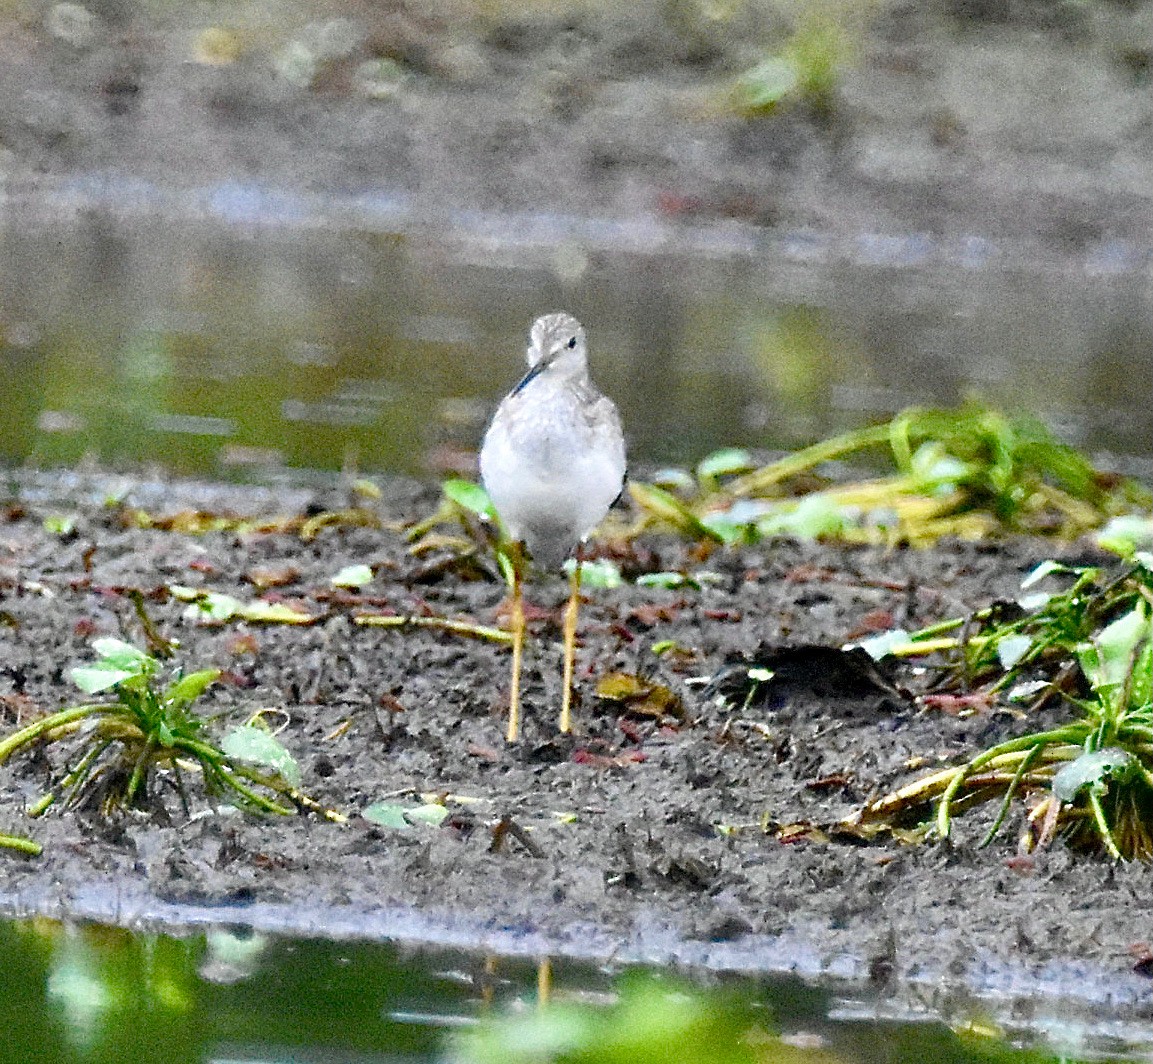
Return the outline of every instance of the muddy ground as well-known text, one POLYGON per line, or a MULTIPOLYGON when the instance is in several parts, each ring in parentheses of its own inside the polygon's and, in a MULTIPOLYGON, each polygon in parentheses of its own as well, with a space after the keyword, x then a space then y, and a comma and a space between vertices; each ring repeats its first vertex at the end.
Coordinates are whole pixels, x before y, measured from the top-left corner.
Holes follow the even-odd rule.
MULTIPOLYGON (((84 807, 29 820, 20 812, 66 764, 62 751, 20 758, 0 768, 0 828, 31 834, 46 847, 38 859, 0 853, 0 902, 8 912, 91 910, 94 889, 114 900, 108 918, 132 921, 134 903, 225 906, 215 916, 240 923, 278 909, 295 929, 368 934, 388 929, 388 914, 407 912, 445 941, 445 928, 470 928, 476 942, 517 939, 584 956, 680 956, 673 943, 741 953, 740 965, 824 971, 882 984, 894 977, 1036 989, 1055 977, 1073 996, 1139 1002, 1146 998, 1133 953, 1148 936, 1148 867, 1111 864, 1071 853, 1060 842, 1026 860, 1017 858, 1019 819, 988 849, 976 848, 989 814, 961 817, 955 846, 826 839, 780 825, 836 823, 870 797, 910 778, 909 758, 950 759, 1031 726, 1016 713, 988 711, 965 717, 928 710, 901 693, 844 689, 819 669, 743 710, 722 707, 689 682, 764 644, 839 644, 879 624, 924 625, 1014 594, 1024 573, 1045 557, 1096 558, 1087 546, 1015 539, 995 544, 946 543, 931 551, 854 549, 785 542, 709 558, 722 582, 699 591, 622 588, 590 591, 582 614, 576 735, 553 734, 560 680, 556 615, 534 619, 524 741, 510 748, 502 740, 510 654, 495 644, 432 630, 387 631, 354 625, 357 612, 427 613, 493 624, 503 587, 481 573, 410 556, 393 524, 431 513, 438 494, 431 486, 392 481, 375 507, 385 528, 329 527, 309 543, 290 533, 185 533, 124 528, 119 511, 99 505, 108 482, 75 479, 70 502, 49 501, 29 476, 21 478, 0 528, 0 694, 5 725, 81 700, 63 671, 87 659, 94 635, 142 636, 126 590, 140 587, 162 632, 181 641, 177 660, 189 668, 220 667, 226 676, 204 699, 219 732, 264 707, 284 714, 282 740, 299 760, 308 794, 351 815, 342 826, 309 815, 263 819, 198 805, 187 820, 164 787, 159 811, 104 818, 84 807), (203 625, 156 589, 178 583, 254 598, 253 575, 272 570, 288 580, 271 591, 319 615, 312 626, 203 625), (683 698, 688 721, 670 726, 628 716, 593 695, 596 679, 613 670, 650 674, 683 698), (380 798, 414 805, 427 792, 446 796, 454 814, 443 825, 386 830, 356 814, 380 798), (360 592, 334 597, 329 577, 354 562, 370 564, 377 576, 360 592), (71 536, 46 533, 45 515, 75 514, 71 536), (494 824, 509 816, 517 828, 494 853, 494 824), (651 647, 668 639, 687 650, 657 659, 651 647)), ((155 514, 192 506, 267 514, 343 502, 339 493, 324 495, 138 483, 127 499, 155 514)), ((633 568, 695 567, 680 542, 653 533, 630 555, 633 568)), ((559 576, 536 578, 531 597, 544 609, 564 599, 559 576)), ((907 668, 892 676, 898 689, 924 691, 928 677, 907 668)))
MULTIPOLYGON (((983 262, 990 251, 980 240, 1027 249, 1032 257, 1087 256, 1105 270, 1138 266, 1151 228, 1153 7, 1147 2, 1044 0, 833 0, 821 6, 765 0, 620 5, 596 0, 513 3, 299 0, 214 7, 89 0, 85 5, 17 0, 0 8, 0 184, 12 199, 64 190, 67 204, 143 206, 168 193, 219 209, 244 219, 294 214, 275 194, 308 192, 322 201, 363 195, 433 222, 467 212, 681 222, 858 236, 918 234, 914 257, 938 242, 958 256, 983 262), (774 111, 749 116, 731 102, 734 80, 769 56, 781 55, 814 10, 838 27, 827 98, 795 94, 774 111)), ((863 250, 882 259, 902 253, 882 241, 863 250)), ((496 231, 515 238, 526 222, 512 218, 496 231)))

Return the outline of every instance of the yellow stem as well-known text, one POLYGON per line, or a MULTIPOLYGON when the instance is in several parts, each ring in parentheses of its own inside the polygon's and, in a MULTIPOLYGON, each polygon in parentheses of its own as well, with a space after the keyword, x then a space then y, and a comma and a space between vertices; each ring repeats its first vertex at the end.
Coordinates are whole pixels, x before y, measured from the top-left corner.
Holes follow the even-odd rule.
POLYGON ((373 614, 355 616, 354 623, 363 626, 389 628, 399 628, 414 627, 438 629, 464 636, 509 644, 513 640, 513 634, 502 629, 480 625, 469 622, 434 616, 400 616, 373 614))

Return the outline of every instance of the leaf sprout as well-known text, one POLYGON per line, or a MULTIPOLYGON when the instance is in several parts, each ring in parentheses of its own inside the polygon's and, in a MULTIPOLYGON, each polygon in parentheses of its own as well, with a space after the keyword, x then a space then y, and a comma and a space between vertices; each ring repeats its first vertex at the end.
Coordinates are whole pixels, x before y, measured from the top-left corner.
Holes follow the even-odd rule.
MULTIPOLYGON (((299 770, 288 752, 269 732, 250 725, 235 730, 218 746, 206 736, 207 722, 192 706, 221 675, 216 668, 176 674, 166 684, 159 681, 160 661, 131 644, 111 637, 93 640, 94 662, 70 670, 70 679, 88 695, 111 694, 111 699, 70 706, 28 724, 0 741, 0 763, 40 743, 59 743, 74 737, 72 765, 50 790, 29 808, 30 815, 39 816, 59 800, 70 806, 92 797, 105 814, 119 808, 154 808, 158 801, 157 784, 161 776, 174 787, 186 816, 189 812, 189 799, 184 773, 198 771, 207 794, 224 797, 247 812, 291 815, 299 808, 319 809, 299 791, 299 770)), ((341 815, 322 810, 331 820, 341 815)))

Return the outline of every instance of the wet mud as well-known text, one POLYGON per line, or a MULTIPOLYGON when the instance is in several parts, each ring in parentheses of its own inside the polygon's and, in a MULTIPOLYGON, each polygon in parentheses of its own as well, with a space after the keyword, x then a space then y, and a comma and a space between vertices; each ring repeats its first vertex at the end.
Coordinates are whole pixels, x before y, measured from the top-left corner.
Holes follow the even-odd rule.
POLYGON ((380 629, 354 623, 364 612, 446 617, 486 626, 499 624, 503 588, 488 563, 449 565, 447 553, 412 557, 400 528, 436 509, 439 492, 430 485, 391 481, 370 508, 381 527, 326 526, 310 542, 291 532, 236 530, 198 534, 124 526, 125 502, 155 515, 193 509, 269 515, 313 512, 348 503, 342 492, 273 491, 137 482, 117 507, 102 504, 109 482, 79 477, 46 493, 43 481, 21 474, 13 482, 0 534, 0 710, 6 728, 83 699, 65 671, 88 660, 93 637, 143 638, 129 592, 141 589, 157 628, 180 643, 175 660, 188 669, 219 667, 224 675, 203 700, 215 736, 263 709, 302 768, 304 791, 350 818, 336 825, 313 815, 260 818, 198 800, 187 818, 169 787, 153 786, 152 808, 104 818, 90 802, 31 821, 22 812, 68 764, 64 744, 0 765, 0 829, 30 834, 45 846, 34 860, 0 851, 0 904, 6 912, 74 913, 122 922, 215 920, 342 937, 395 937, 527 952, 830 974, 879 988, 929 982, 1143 1007, 1149 871, 1072 853, 1061 842, 1023 859, 1017 852, 1020 810, 990 847, 977 847, 994 810, 961 816, 951 844, 864 840, 829 830, 868 799, 913 777, 909 766, 944 763, 1040 723, 1002 709, 955 716, 916 701, 933 674, 913 666, 840 675, 822 655, 881 626, 922 626, 1016 594, 1023 576, 1042 559, 1101 560, 1087 545, 1014 538, 994 543, 944 543, 932 550, 850 548, 782 541, 696 560, 676 538, 648 533, 629 548, 602 539, 626 569, 713 571, 702 589, 589 588, 581 614, 576 734, 554 733, 560 694, 559 608, 567 590, 560 575, 536 575, 523 741, 510 748, 503 740, 510 651, 503 645, 432 628, 380 629), (200 624, 165 587, 198 586, 249 600, 264 594, 316 615, 312 625, 200 624), (759 648, 771 648, 781 681, 739 706, 722 705, 701 682, 759 648), (613 671, 643 676, 678 695, 685 713, 656 720, 595 696, 597 681, 613 671), (385 829, 358 814, 380 799, 414 806, 430 799, 450 808, 444 823, 385 829), (375 578, 361 590, 334 590, 330 578, 345 565, 369 564, 375 578), (67 536, 46 532, 45 516, 75 518, 67 536))
MULTIPOLYGON (((752 117, 733 102, 733 85, 767 58, 787 53, 807 7, 756 1, 719 5, 682 0, 646 5, 541 2, 526 4, 328 2, 284 5, 273 19, 259 4, 224 11, 95 0, 87 4, 15 5, 0 21, 0 182, 13 200, 61 191, 64 204, 148 208, 163 191, 184 190, 190 209, 220 210, 234 221, 291 220, 300 205, 276 197, 287 192, 374 202, 433 223, 483 210, 506 239, 520 236, 530 216, 668 220, 694 227, 740 227, 861 238, 860 254, 879 262, 919 261, 939 243, 967 265, 986 263, 1005 243, 1026 247, 1033 259, 1073 256, 1105 272, 1141 268, 1152 218, 1146 188, 1151 167, 1148 12, 1142 4, 833 2, 821 8, 838 31, 830 40, 830 86, 815 99, 801 92, 752 117)), ((613 238, 623 244, 637 235, 627 226, 613 238)))

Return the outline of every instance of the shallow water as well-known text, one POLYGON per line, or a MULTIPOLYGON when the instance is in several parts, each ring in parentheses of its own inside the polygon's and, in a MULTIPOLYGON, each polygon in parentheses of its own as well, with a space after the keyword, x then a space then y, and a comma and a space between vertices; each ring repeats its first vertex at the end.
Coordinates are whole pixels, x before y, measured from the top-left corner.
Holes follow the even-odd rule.
MULTIPOLYGON (((41 920, 0 923, 0 1018, 7 1036, 0 1044, 0 1062, 213 1062, 405 1062, 479 1059, 476 1037, 500 1046, 518 1045, 517 1017, 532 1016, 537 1004, 537 969, 534 963, 446 951, 405 952, 394 946, 279 938, 222 926, 177 936, 41 920)), ((953 998, 944 1010, 951 1027, 940 1021, 941 1004, 843 997, 833 988, 808 985, 795 978, 714 981, 696 991, 680 977, 663 977, 700 999, 706 1011, 733 1008, 731 1040, 722 1037, 708 1054, 676 1058, 704 1062, 730 1060, 751 1029, 766 1041, 763 1060, 853 1064, 941 1062, 1148 1059, 1135 1031, 1122 1029, 1104 1036, 1082 1021, 1053 1022, 1025 1036, 1013 1025, 997 1027, 978 1002, 953 998)), ((612 1009, 624 972, 586 966, 560 965, 553 968, 552 1003, 578 1010, 612 1009)), ((671 1059, 678 1051, 655 1037, 647 1041, 653 1061, 671 1059)), ((595 1046, 579 1059, 597 1060, 595 1046)))
POLYGON ((914 404, 952 404, 973 393, 998 406, 1037 413, 1071 442, 1138 476, 1153 472, 1153 412, 1144 386, 1153 367, 1153 315, 1140 255, 1116 253, 1085 262, 1046 262, 983 241, 941 248, 919 235, 834 241, 806 233, 772 238, 736 228, 712 233, 526 218, 495 232, 492 219, 469 216, 451 230, 409 226, 380 205, 331 217, 236 191, 206 200, 203 212, 171 217, 151 204, 111 214, 90 197, 65 197, 49 209, 8 209, 0 239, 0 380, 7 407, 0 429, 0 463, 159 462, 172 469, 217 477, 277 480, 350 465, 367 472, 465 470, 493 403, 518 378, 526 328, 536 314, 564 305, 589 326, 596 376, 622 407, 634 460, 687 463, 726 445, 794 446, 914 404))

